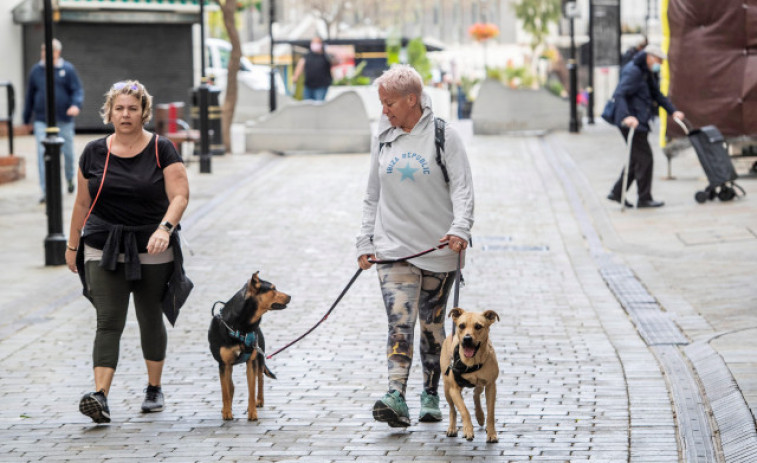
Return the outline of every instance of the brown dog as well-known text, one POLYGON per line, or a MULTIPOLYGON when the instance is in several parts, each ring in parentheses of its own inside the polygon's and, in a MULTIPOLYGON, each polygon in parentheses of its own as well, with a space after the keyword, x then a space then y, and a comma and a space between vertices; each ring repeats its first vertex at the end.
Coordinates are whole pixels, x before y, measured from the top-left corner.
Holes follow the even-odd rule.
POLYGON ((489 329, 492 323, 499 320, 498 314, 490 309, 482 313, 467 312, 460 308, 453 308, 449 314, 456 328, 455 333, 448 336, 443 343, 440 362, 443 375, 445 396, 450 408, 447 436, 454 437, 458 435, 456 409, 460 411, 463 427, 463 437, 471 441, 474 435, 470 414, 464 403, 462 393, 463 387, 473 387, 476 418, 479 425, 484 425, 484 414, 481 404, 481 394, 485 389, 487 411, 486 422, 487 443, 498 442, 495 426, 496 379, 500 373, 495 352, 489 337, 489 329))
POLYGON ((222 415, 224 420, 232 420, 232 403, 234 392, 232 377, 233 365, 245 363, 247 367, 248 401, 248 420, 257 420, 257 408, 263 406, 264 399, 263 388, 264 374, 275 379, 275 375, 265 366, 265 341, 260 326, 261 317, 270 310, 283 310, 291 300, 290 296, 277 290, 275 285, 260 279, 256 271, 250 279, 224 306, 220 314, 215 314, 211 322, 208 334, 211 353, 218 363, 223 402, 222 415))

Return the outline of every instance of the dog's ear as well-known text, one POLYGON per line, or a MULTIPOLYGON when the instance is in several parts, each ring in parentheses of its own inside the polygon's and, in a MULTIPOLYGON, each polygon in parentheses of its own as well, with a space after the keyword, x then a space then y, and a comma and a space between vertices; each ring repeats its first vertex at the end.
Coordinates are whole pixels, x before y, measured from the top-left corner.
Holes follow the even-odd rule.
POLYGON ((457 319, 465 312, 463 309, 459 308, 453 308, 449 313, 448 317, 452 318, 454 320, 453 321, 457 319))
POLYGON ((260 287, 261 286, 259 276, 258 278, 259 271, 256 271, 252 276, 248 284, 248 292, 252 293, 256 293, 259 291, 260 287))
POLYGON ((492 310, 488 310, 483 313, 484 317, 488 320, 490 324, 494 323, 495 321, 499 321, 499 317, 497 313, 492 310))

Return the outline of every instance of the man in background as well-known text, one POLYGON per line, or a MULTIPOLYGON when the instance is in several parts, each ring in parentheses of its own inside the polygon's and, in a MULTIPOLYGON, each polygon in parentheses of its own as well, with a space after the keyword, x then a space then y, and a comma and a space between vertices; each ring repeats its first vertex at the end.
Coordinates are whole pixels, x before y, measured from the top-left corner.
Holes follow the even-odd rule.
POLYGON ((303 72, 305 77, 303 99, 307 100, 324 101, 328 88, 332 84, 331 63, 328 56, 324 53, 323 43, 320 37, 315 37, 311 40, 310 47, 310 51, 303 57, 298 62, 293 75, 293 81, 296 83, 303 72))
MULTIPOLYGON (((74 119, 79 113, 83 103, 84 91, 77 73, 73 65, 60 57, 62 48, 61 42, 54 38, 52 42, 53 54, 53 76, 55 92, 55 112, 57 126, 60 130, 59 134, 64 140, 62 151, 64 156, 65 172, 68 193, 73 193, 74 189, 75 162, 74 155, 74 119)), ((31 124, 33 119, 33 129, 38 149, 38 164, 40 184, 42 193, 39 202, 43 204, 46 200, 44 152, 45 148, 42 142, 46 136, 47 123, 46 118, 46 92, 45 47, 44 42, 41 47, 41 60, 33 66, 29 74, 23 116, 23 122, 27 125, 31 124)))

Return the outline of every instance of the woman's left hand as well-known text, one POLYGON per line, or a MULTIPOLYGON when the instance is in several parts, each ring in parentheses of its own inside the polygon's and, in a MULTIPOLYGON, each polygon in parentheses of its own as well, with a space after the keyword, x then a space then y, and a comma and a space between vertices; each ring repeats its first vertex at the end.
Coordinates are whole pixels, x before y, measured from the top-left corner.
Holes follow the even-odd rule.
POLYGON ((439 242, 447 242, 449 249, 455 252, 460 252, 466 249, 468 244, 466 240, 455 235, 445 235, 439 242))
POLYGON ((148 254, 156 254, 162 252, 166 250, 170 242, 170 233, 160 228, 158 228, 151 236, 148 242, 147 249, 148 254))

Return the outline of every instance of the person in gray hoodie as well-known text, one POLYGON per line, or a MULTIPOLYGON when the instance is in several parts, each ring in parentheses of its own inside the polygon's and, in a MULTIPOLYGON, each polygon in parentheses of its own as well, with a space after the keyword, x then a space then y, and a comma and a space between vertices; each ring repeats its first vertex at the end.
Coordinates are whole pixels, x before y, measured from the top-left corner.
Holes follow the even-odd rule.
POLYGON ((420 422, 441 421, 437 389, 441 375, 440 360, 441 345, 445 337, 444 323, 448 296, 456 274, 459 256, 462 263, 473 223, 474 198, 471 171, 462 139, 452 127, 446 125, 444 149, 441 154, 441 165, 436 161, 435 124, 430 98, 423 90, 423 82, 418 72, 408 65, 395 65, 376 80, 383 113, 372 146, 367 189, 363 202, 362 226, 357 239, 357 255, 360 268, 366 270, 372 266, 371 259, 392 260, 412 255, 441 243, 448 243, 447 247, 425 255, 400 262, 377 265, 377 272, 388 319, 388 392, 374 404, 373 417, 394 427, 405 427, 410 425, 405 393, 413 356, 415 320, 421 323, 421 355, 424 389, 421 394, 420 422))

